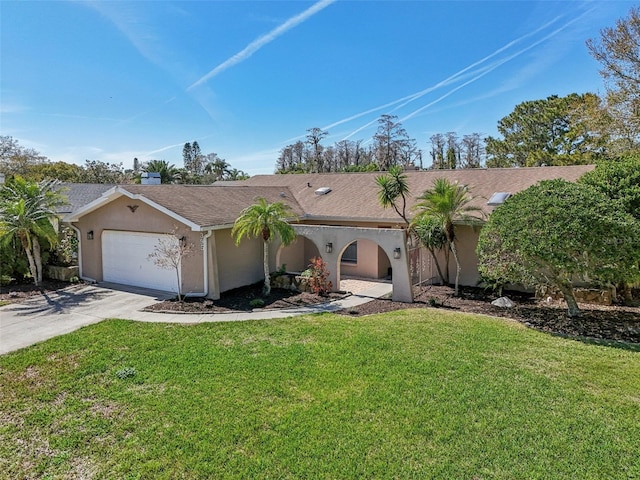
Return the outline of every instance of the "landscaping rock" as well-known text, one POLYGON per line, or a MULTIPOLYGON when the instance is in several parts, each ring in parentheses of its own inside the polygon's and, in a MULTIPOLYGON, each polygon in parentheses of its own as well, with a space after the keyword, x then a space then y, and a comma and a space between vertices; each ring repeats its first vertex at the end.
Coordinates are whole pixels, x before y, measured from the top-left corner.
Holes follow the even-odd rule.
POLYGON ((279 273, 271 275, 271 284, 272 288, 278 288, 295 292, 311 292, 311 289, 309 285, 308 278, 295 273, 279 273))
POLYGON ((70 266, 66 267, 49 265, 45 267, 45 275, 50 279, 63 281, 70 282, 74 277, 77 281, 79 274, 79 266, 70 266))
POLYGON ((513 308, 516 304, 507 297, 501 297, 491 302, 492 305, 497 306, 503 308, 513 308))
MULTIPOLYGON (((577 302, 608 306, 612 305, 615 294, 615 290, 612 288, 601 289, 593 288, 574 288, 574 294, 577 302)), ((547 286, 541 286, 536 289, 536 297, 540 299, 545 299, 547 303, 551 303, 553 301, 564 301, 563 294, 557 289, 547 286)))

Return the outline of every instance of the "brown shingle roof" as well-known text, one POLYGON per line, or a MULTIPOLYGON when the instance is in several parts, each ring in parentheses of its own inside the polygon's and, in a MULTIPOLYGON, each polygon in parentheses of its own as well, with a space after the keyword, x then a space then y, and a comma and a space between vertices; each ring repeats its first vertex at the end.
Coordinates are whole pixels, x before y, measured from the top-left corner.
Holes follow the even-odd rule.
MULTIPOLYGON (((318 219, 373 220, 387 220, 394 221, 399 218, 393 209, 383 209, 378 202, 378 190, 375 179, 381 172, 366 173, 302 174, 268 175, 258 175, 245 180, 244 184, 252 186, 288 188, 292 193, 307 216, 318 219), (331 187, 331 192, 325 195, 318 195, 314 192, 321 187, 331 187)), ((513 194, 525 189, 539 181, 560 178, 573 182, 588 171, 592 170, 594 166, 581 166, 520 168, 411 171, 406 172, 411 195, 407 202, 407 214, 411 216, 410 207, 416 203, 416 198, 426 190, 432 188, 435 178, 443 177, 451 181, 468 185, 469 191, 474 198, 472 205, 479 207, 488 215, 495 207, 486 205, 488 200, 494 192, 509 192, 513 194)))
POLYGON ((295 215, 302 217, 304 213, 289 190, 285 187, 269 186, 237 186, 222 188, 207 186, 181 185, 124 185, 119 188, 132 194, 141 195, 153 202, 202 227, 232 224, 243 209, 254 203, 258 197, 263 197, 270 202, 279 201, 289 205, 295 215))
MULTIPOLYGON (((381 221, 397 222, 399 218, 393 209, 383 209, 378 203, 378 189, 375 180, 382 172, 361 173, 258 175, 244 181, 226 185, 221 181, 214 186, 178 185, 123 185, 116 187, 116 191, 124 191, 131 195, 139 195, 202 228, 232 224, 243 209, 254 203, 258 197, 264 197, 270 202, 280 201, 291 206, 293 213, 300 218, 330 221, 381 221), (319 195, 314 192, 324 186, 332 190, 327 194, 319 195)), ((426 190, 432 188, 435 179, 440 177, 467 185, 470 193, 474 198, 472 205, 480 208, 488 215, 495 207, 486 205, 488 200, 495 192, 517 193, 542 180, 561 178, 570 181, 575 181, 595 166, 571 166, 563 167, 413 171, 406 172, 411 195, 407 202, 407 215, 412 216, 411 208, 416 202, 416 198, 426 190)), ((87 213, 83 208, 92 209, 98 206, 86 206, 78 211, 81 216, 87 213)), ((105 197, 112 197, 113 191, 105 192, 105 197)))
POLYGON ((58 188, 62 195, 66 197, 67 203, 56 210, 59 214, 63 214, 72 212, 100 197, 105 192, 114 187, 114 184, 97 184, 75 183, 60 183, 58 188))

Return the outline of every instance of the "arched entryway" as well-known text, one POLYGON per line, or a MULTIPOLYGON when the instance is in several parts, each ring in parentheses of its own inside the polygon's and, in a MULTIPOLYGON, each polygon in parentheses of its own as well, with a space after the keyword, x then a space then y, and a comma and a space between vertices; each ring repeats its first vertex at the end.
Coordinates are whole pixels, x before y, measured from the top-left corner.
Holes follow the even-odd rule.
MULTIPOLYGON (((300 243, 282 249, 278 256, 279 267, 287 258, 292 265, 302 265, 314 256, 321 256, 327 264, 329 279, 336 290, 340 289, 340 279, 346 270, 350 276, 366 275, 373 279, 385 278, 392 273, 391 279, 393 291, 392 297, 394 301, 412 302, 413 298, 411 286, 405 232, 399 229, 387 229, 348 227, 305 225, 293 225, 300 243), (355 263, 354 261, 353 242, 357 242, 355 263), (356 265, 348 265, 350 261, 356 265)), ((286 270, 292 270, 287 263, 286 270)))
POLYGON ((376 242, 370 239, 364 238, 357 238, 345 246, 339 254, 339 259, 340 275, 345 276, 358 277, 374 279, 380 279, 391 278, 392 267, 391 262, 383 248, 376 242))

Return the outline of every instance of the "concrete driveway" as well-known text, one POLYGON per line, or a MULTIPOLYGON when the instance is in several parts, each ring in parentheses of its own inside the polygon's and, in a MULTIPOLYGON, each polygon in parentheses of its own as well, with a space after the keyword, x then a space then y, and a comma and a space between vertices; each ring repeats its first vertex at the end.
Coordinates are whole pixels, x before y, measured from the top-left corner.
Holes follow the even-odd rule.
POLYGON ((147 322, 182 323, 222 322, 286 318, 297 315, 330 312, 354 307, 380 297, 390 295, 393 286, 389 283, 355 281, 348 285, 353 294, 342 299, 323 304, 303 306, 280 310, 259 310, 248 312, 189 314, 146 312, 140 310, 153 303, 172 297, 176 294, 105 283, 86 286, 82 285, 72 286, 52 294, 40 295, 21 303, 0 307, 0 355, 79 329, 84 326, 96 323, 107 318, 119 318, 147 322))
POLYGON ((11 304, 0 308, 0 355, 53 337, 74 331, 81 327, 95 323, 107 318, 132 318, 137 311, 157 301, 174 296, 170 293, 105 284, 98 285, 76 285, 51 294, 39 295, 18 304, 11 304))

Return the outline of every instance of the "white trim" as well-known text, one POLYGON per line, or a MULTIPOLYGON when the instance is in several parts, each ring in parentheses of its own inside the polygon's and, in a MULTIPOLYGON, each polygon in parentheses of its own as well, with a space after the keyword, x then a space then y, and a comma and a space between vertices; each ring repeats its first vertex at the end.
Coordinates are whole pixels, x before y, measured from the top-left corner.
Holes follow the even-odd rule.
MULTIPOLYGON (((300 220, 326 222, 333 222, 337 221, 342 222, 351 222, 374 223, 380 224, 383 223, 387 223, 397 225, 405 229, 406 225, 403 219, 398 216, 394 218, 376 217, 350 217, 332 216, 308 215, 306 216, 299 219, 300 220)), ((485 220, 480 219, 477 221, 466 221, 454 220, 453 224, 460 225, 481 225, 487 222, 485 220)), ((316 224, 296 223, 300 225, 314 225, 316 224)), ((377 228, 375 227, 353 227, 356 228, 377 228)), ((488 213, 483 211, 488 218, 488 213)), ((320 224, 318 226, 322 226, 325 224, 320 224)), ((346 225, 338 225, 341 226, 348 226, 346 225)))
POLYGON ((117 185, 105 192, 99 197, 91 202, 83 206, 76 211, 68 214, 63 218, 63 221, 69 223, 79 221, 79 218, 116 199, 123 195, 117 191, 117 185))
POLYGON ((206 297, 208 294, 209 285, 208 287, 208 267, 207 269, 208 261, 208 238, 214 233, 211 229, 207 234, 201 237, 201 247, 203 250, 203 292, 190 292, 182 294, 186 297, 206 297))
POLYGON ((202 237, 203 259, 203 291, 202 296, 206 296, 209 295, 209 274, 208 269, 209 247, 209 239, 214 232, 210 230, 202 237))
POLYGON ((181 216, 161 205, 148 199, 142 194, 134 194, 128 191, 124 187, 116 186, 103 194, 102 196, 74 212, 64 217, 64 222, 78 222, 81 217, 113 201, 122 196, 125 196, 131 199, 140 201, 161 212, 187 226, 193 231, 204 231, 203 227, 181 216))

